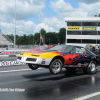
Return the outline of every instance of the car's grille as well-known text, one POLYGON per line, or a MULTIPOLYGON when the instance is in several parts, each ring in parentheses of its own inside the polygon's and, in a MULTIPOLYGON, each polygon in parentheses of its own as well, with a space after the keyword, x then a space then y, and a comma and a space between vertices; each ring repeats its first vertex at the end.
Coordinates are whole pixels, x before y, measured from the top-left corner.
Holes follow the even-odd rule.
POLYGON ((36 59, 37 58, 27 58, 26 61, 34 61, 35 63, 36 59))
POLYGON ((21 60, 21 57, 18 57, 19 60, 21 60))

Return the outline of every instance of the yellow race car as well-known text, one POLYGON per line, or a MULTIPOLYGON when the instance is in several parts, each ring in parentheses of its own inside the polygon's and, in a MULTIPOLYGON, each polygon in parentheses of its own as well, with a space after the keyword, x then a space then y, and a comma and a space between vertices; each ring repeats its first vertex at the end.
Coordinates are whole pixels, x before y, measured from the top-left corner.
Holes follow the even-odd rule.
POLYGON ((96 55, 89 50, 84 48, 84 47, 68 45, 58 45, 54 47, 49 49, 50 50, 35 51, 37 50, 33 51, 29 51, 21 53, 18 56, 17 61, 24 62, 33 70, 35 70, 39 68, 40 67, 42 67, 49 68, 50 72, 54 74, 56 74, 60 73, 63 67, 67 69, 68 71, 72 71, 76 69, 77 68, 82 68, 85 74, 86 73, 92 74, 96 73, 97 67, 98 62, 100 62, 100 57, 96 55))

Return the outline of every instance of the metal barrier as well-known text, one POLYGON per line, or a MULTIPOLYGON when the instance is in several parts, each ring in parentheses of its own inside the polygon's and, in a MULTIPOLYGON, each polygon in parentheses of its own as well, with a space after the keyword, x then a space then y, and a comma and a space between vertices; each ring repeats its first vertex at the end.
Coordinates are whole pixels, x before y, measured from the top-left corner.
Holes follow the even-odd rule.
POLYGON ((20 53, 27 51, 28 50, 0 50, 0 56, 8 56, 15 55, 15 56, 19 54, 20 53))

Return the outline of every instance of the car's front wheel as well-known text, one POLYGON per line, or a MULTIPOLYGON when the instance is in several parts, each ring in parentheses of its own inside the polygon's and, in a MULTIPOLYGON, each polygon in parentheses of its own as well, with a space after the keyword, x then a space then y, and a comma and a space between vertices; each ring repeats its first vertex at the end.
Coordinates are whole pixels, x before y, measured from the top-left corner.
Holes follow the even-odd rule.
POLYGON ((33 70, 35 70, 39 68, 39 66, 37 65, 32 64, 28 64, 29 68, 33 70))
POLYGON ((49 69, 52 74, 56 74, 60 73, 62 69, 62 65, 63 65, 61 60, 59 59, 54 59, 51 63, 49 69))

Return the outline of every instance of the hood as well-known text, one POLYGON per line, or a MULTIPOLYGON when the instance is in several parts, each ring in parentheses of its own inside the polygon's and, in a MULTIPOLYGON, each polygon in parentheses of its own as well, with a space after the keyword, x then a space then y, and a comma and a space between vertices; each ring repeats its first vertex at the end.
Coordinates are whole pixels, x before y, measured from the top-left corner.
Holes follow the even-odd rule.
POLYGON ((45 50, 41 51, 37 51, 29 52, 24 52, 18 55, 21 56, 26 56, 33 57, 46 58, 54 58, 52 57, 60 55, 61 51, 57 50, 45 50))
POLYGON ((32 49, 26 52, 31 53, 35 51, 40 51, 40 49, 32 49))

